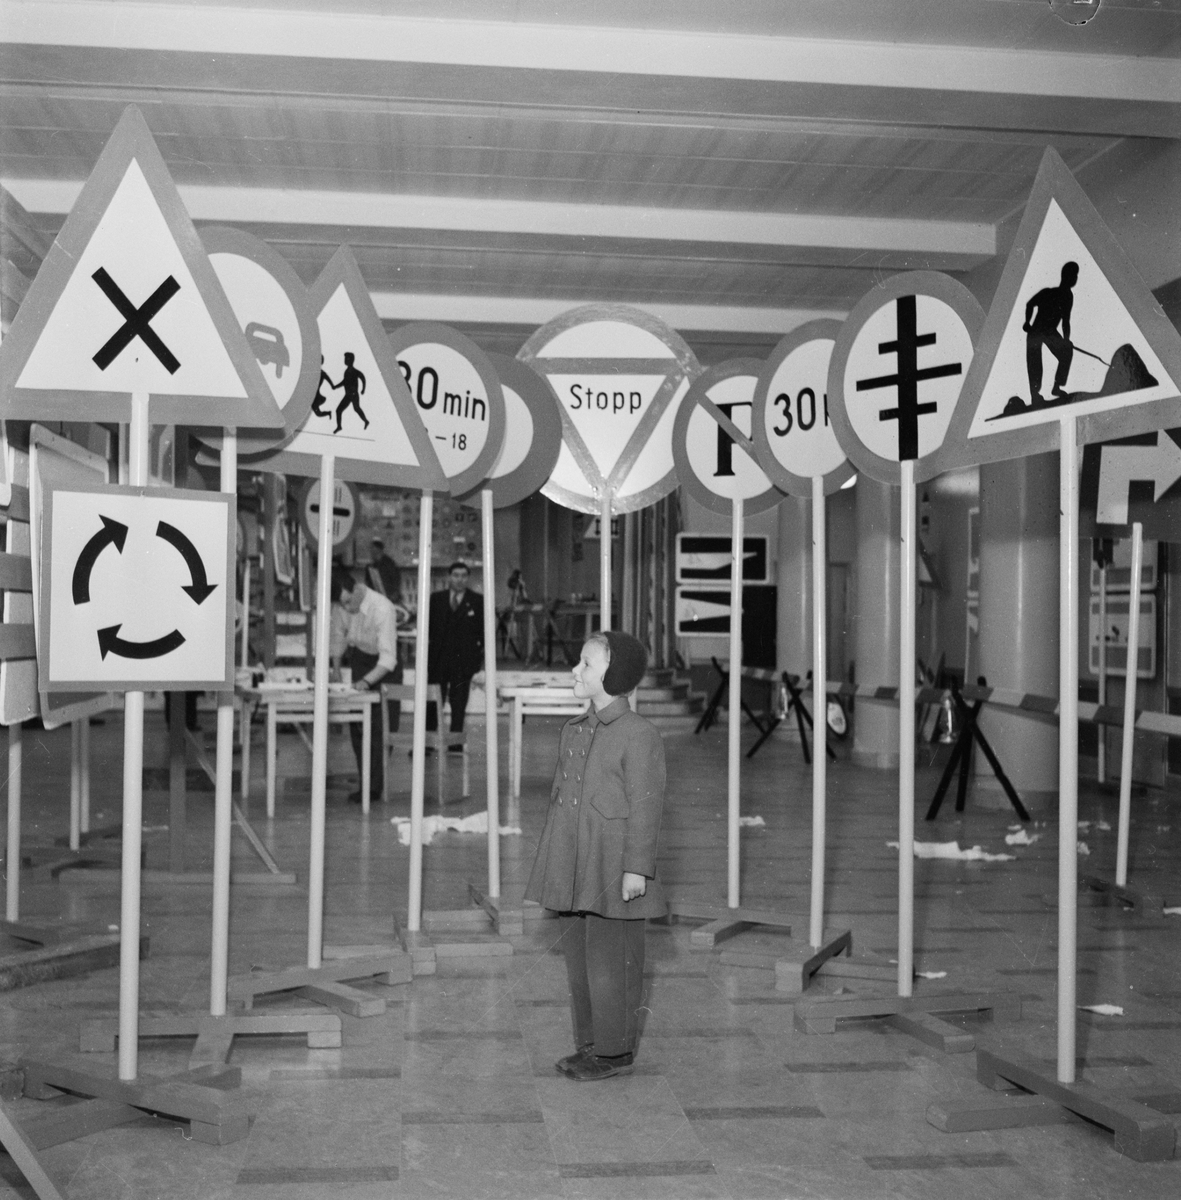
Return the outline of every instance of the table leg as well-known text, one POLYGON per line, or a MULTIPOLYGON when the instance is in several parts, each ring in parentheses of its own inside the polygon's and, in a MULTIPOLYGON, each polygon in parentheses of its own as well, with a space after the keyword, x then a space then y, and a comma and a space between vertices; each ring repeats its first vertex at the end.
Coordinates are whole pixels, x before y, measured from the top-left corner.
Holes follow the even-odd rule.
POLYGON ((523 697, 514 697, 513 712, 513 760, 512 764, 513 776, 513 797, 519 797, 521 793, 522 761, 523 751, 523 697))
POLYGON ((251 727, 251 715, 249 702, 244 696, 241 701, 240 733, 241 751, 240 786, 241 797, 244 802, 248 799, 249 795, 251 756, 250 737, 251 727))
POLYGON ((267 753, 266 798, 267 815, 268 819, 273 819, 275 814, 275 788, 277 745, 277 716, 275 703, 267 703, 267 753))
POLYGON ((370 810, 372 719, 372 704, 365 704, 361 712, 362 730, 361 802, 363 814, 368 814, 370 810))

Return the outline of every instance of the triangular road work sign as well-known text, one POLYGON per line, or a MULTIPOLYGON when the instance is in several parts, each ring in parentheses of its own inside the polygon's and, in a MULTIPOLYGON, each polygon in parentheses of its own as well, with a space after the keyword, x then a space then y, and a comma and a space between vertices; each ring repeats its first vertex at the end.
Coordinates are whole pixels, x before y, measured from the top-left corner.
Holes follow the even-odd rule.
POLYGON ((0 351, 0 415, 28 419, 129 420, 131 393, 149 393, 151 422, 281 429, 282 419, 141 113, 132 105, 124 113, 35 278, 0 351))
POLYGON ((939 464, 942 469, 1045 452, 1058 448, 1060 419, 1079 417, 1079 442, 1088 443, 1144 432, 1181 421, 1181 338, 1057 153, 1047 148, 985 324, 939 464))
POLYGON ((310 411, 298 430, 273 453, 252 461, 300 475, 319 475, 322 455, 331 454, 336 462, 336 477, 350 482, 447 492, 449 487, 351 250, 343 245, 333 256, 309 291, 310 304, 316 313, 323 359, 321 385, 310 411))
POLYGON ((687 344, 668 326, 645 312, 620 305, 596 304, 574 309, 543 326, 528 341, 517 356, 550 384, 562 416, 563 439, 558 461, 542 492, 556 502, 579 511, 598 513, 603 490, 610 492, 614 512, 634 511, 655 502, 677 486, 672 451, 672 424, 678 408, 700 368, 687 344))

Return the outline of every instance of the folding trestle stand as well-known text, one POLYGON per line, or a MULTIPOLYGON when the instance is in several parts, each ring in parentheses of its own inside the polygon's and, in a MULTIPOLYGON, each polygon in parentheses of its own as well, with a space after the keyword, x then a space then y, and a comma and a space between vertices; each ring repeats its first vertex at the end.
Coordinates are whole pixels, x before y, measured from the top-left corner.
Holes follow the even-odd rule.
MULTIPOLYGON (((996 755, 977 723, 983 704, 983 699, 976 699, 970 709, 954 683, 950 692, 961 721, 961 728, 950 757, 927 812, 925 820, 932 821, 936 819, 953 775, 958 768, 959 774, 956 804, 956 812, 964 812, 973 745, 978 744, 1020 820, 1027 823, 1030 817, 996 755)), ((979 685, 986 686, 986 680, 982 675, 977 681, 979 685)))
MULTIPOLYGON (((794 710, 805 764, 810 765, 812 760, 808 732, 814 730, 813 716, 804 703, 800 677, 785 671, 779 677, 789 695, 787 710, 783 718, 771 717, 758 739, 747 753, 746 758, 751 759, 783 720, 794 710)), ((836 754, 826 740, 825 748, 829 761, 836 761, 836 754)), ((804 682, 811 682, 811 671, 809 671, 804 682)))

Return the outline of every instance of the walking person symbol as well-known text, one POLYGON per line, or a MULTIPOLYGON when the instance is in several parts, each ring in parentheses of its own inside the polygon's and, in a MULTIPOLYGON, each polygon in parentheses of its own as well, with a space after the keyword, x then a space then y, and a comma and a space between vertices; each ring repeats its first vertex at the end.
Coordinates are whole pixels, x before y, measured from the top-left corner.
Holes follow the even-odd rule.
POLYGON ((327 398, 323 393, 325 383, 334 390, 342 386, 333 382, 323 368, 324 358, 321 354, 321 370, 316 395, 312 403, 311 410, 315 415, 331 419, 332 415, 331 409, 325 410, 323 406, 327 403, 327 398))
POLYGON ((1043 288, 1027 302, 1023 330, 1027 333, 1026 358, 1031 404, 1035 406, 1046 403, 1041 392, 1043 370, 1042 347, 1048 348, 1058 361, 1051 393, 1056 397, 1065 398, 1067 394, 1065 388, 1073 356, 1070 321, 1074 298, 1072 290, 1079 278, 1079 265, 1075 262, 1069 261, 1062 266, 1060 283, 1056 286, 1043 288))
POLYGON ((352 352, 344 352, 345 368, 341 383, 337 386, 344 388, 344 397, 336 410, 336 424, 335 433, 341 433, 343 416, 350 406, 354 408, 364 423, 364 428, 368 430, 369 422, 361 407, 360 396, 366 391, 366 380, 364 374, 353 365, 355 357, 352 352))

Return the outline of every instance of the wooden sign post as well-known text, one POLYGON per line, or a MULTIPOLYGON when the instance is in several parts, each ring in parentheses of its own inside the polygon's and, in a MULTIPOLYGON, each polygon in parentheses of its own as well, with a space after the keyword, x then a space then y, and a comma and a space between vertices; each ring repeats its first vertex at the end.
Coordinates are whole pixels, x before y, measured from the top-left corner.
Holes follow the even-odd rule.
MULTIPOLYGON (((296 433, 261 461, 270 468, 297 474, 318 473, 321 497, 333 496, 336 479, 422 489, 422 537, 428 546, 424 558, 420 547, 418 645, 427 646, 428 614, 423 598, 429 587, 430 490, 445 488, 448 484, 351 251, 341 246, 308 292, 316 316, 326 373, 341 376, 332 386, 344 395, 334 410, 314 401, 296 433)), ((319 511, 311 817, 307 970, 320 971, 323 965, 324 841, 326 808, 332 521, 332 505, 321 502, 319 511)), ((412 785, 412 822, 421 838, 425 745, 425 672, 416 672, 412 785)), ((412 884, 409 929, 418 929, 412 884)), ((411 869, 414 876, 416 861, 412 845, 411 869)), ((421 852, 416 867, 421 878, 421 852)))
POLYGON ((547 381, 558 402, 564 430, 560 456, 541 493, 559 505, 600 517, 600 626, 609 629, 612 618, 611 518, 649 506, 670 493, 677 485, 672 446, 672 421, 700 367, 689 347, 678 334, 656 318, 625 305, 597 304, 576 308, 544 325, 529 338, 517 357, 547 381))
POLYGON ((899 693, 899 843, 898 996, 909 999, 913 993, 914 947, 914 887, 915 635, 917 561, 915 484, 937 473, 932 466, 952 420, 983 314, 977 302, 963 286, 946 275, 916 271, 892 277, 864 297, 853 309, 836 338, 828 376, 829 411, 838 440, 855 466, 870 477, 899 486, 901 523, 899 693))
MULTIPOLYGON (((1181 417, 1181 339, 1057 153, 1047 148, 983 329, 940 465, 947 468, 1058 450, 1059 454, 1060 538, 1059 865, 1057 1079, 1048 1081, 1035 1065, 999 1057, 987 1066, 991 1079, 1020 1079, 1022 1086, 1071 1107, 1076 1068, 1078 683, 1079 445, 1158 431, 1181 417)), ((1086 1115, 1119 1129, 1129 1121, 1129 1106, 1115 1098, 1107 1107, 1095 1096, 1086 1115)), ((1143 1128, 1150 1126, 1150 1110, 1143 1109, 1143 1128)), ((1116 1148, 1133 1144, 1121 1134, 1116 1148)), ((1175 1140, 1167 1137, 1169 1158, 1175 1140)))
MULTIPOLYGON (((150 422, 278 425, 282 422, 141 114, 130 107, 121 119, 27 295, 0 353, 0 404, 5 417, 130 421, 129 462, 132 488, 147 488, 150 422)), ((175 673, 169 664, 189 662, 184 619, 168 632, 136 627, 136 615, 147 611, 140 600, 117 625, 89 630, 102 641, 88 658, 55 668, 52 646, 61 645, 63 628, 46 627, 46 645, 38 657, 50 666, 49 687, 65 677, 76 688, 81 678, 113 690, 126 690, 125 709, 119 1078, 136 1078, 138 1045, 139 853, 142 824, 143 686, 187 678, 208 685, 210 663, 175 673)), ((85 621, 65 618, 65 642, 85 647, 85 621)), ((86 550, 70 570, 79 570, 92 551, 86 550)))
MULTIPOLYGON (((310 407, 319 379, 320 345, 319 330, 304 287, 288 263, 272 247, 249 234, 217 226, 204 232, 203 243, 245 337, 250 341, 272 399, 283 414, 284 430, 252 435, 233 426, 225 427, 223 436, 206 439, 220 451, 220 488, 236 495, 239 448, 248 452, 268 445, 296 429, 310 407)), ((233 816, 232 778, 234 711, 234 692, 219 693, 216 723, 215 789, 210 990, 210 1016, 225 1016, 227 1009, 231 840, 233 816)), ((248 564, 243 593, 243 647, 248 636, 250 589, 248 564)), ((243 722, 243 737, 249 738, 249 724, 243 722)), ((248 752, 244 750, 243 763, 249 763, 248 752)))
POLYGON ((484 628, 488 785, 487 805, 489 825, 487 906, 499 928, 502 916, 499 841, 499 760, 497 730, 496 631, 493 509, 514 505, 535 493, 545 482, 556 464, 562 441, 561 419, 554 398, 545 382, 524 363, 495 353, 487 357, 499 379, 504 405, 504 431, 499 452, 481 486, 459 498, 472 504, 478 496, 481 509, 485 584, 484 628))
POLYGON ((826 497, 853 478, 853 468, 837 439, 829 416, 827 386, 832 349, 841 326, 834 320, 819 320, 803 324, 779 342, 762 367, 754 396, 753 439, 759 463, 771 481, 786 494, 812 500, 812 604, 813 654, 812 854, 809 943, 816 950, 824 944, 827 754, 826 619, 827 608, 826 497))
POLYGON ((673 454, 682 488, 710 510, 731 515, 731 545, 729 649, 727 855, 727 905, 732 911, 740 907, 740 740, 742 668, 742 578, 744 514, 761 512, 778 504, 782 496, 759 465, 751 435, 755 389, 763 363, 752 359, 733 359, 705 371, 694 382, 673 423, 673 454))
MULTIPOLYGON (((453 495, 460 495, 482 487, 503 447, 505 430, 505 403, 499 378, 487 355, 465 335, 438 323, 413 323, 397 329, 389 341, 453 495)), ((499 820, 498 757, 496 751, 495 574, 491 500, 482 506, 483 564, 483 612, 487 747, 486 802, 488 817, 489 893, 499 897, 499 820)), ((411 849, 410 912, 421 914, 421 845, 414 840, 422 831, 411 822, 411 849)), ((427 682, 428 641, 420 640, 417 647, 415 705, 417 714, 419 681, 427 682)), ((409 928, 416 932, 420 926, 412 921, 409 928)), ((441 730, 443 713, 436 714, 441 730)), ((429 582, 429 545, 426 556, 429 582)))

